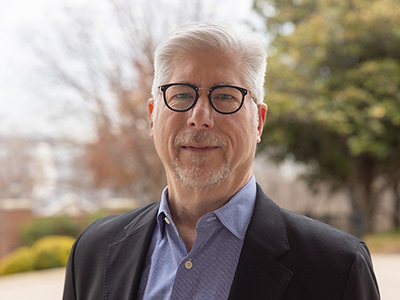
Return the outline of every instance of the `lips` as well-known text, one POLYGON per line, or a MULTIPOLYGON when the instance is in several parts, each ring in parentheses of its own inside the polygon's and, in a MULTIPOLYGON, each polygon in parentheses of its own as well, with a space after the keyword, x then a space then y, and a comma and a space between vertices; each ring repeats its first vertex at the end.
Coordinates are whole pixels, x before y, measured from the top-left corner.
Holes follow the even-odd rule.
POLYGON ((221 148, 220 147, 213 145, 182 145, 181 147, 181 151, 187 152, 192 154, 196 154, 203 155, 211 153, 219 148, 221 148))
POLYGON ((183 150, 184 149, 195 150, 210 150, 219 148, 219 146, 211 145, 182 145, 183 150))
POLYGON ((174 146, 177 153, 181 150, 196 152, 205 152, 213 150, 220 149, 220 148, 224 150, 226 147, 226 142, 224 138, 215 134, 210 134, 209 132, 195 131, 185 131, 179 133, 176 137, 174 141, 174 146))

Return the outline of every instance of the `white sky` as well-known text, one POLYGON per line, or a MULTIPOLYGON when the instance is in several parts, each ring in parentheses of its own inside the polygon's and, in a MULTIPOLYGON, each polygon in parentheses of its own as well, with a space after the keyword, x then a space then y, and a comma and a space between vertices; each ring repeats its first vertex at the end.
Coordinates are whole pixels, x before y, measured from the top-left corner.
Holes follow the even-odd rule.
POLYGON ((47 133, 49 115, 46 111, 45 103, 38 98, 34 91, 34 82, 35 78, 32 78, 33 67, 35 63, 35 58, 27 47, 23 40, 23 33, 28 29, 36 31, 43 31, 47 24, 46 13, 55 9, 55 3, 61 3, 67 1, 35 0, 16 0, 10 1, 4 0, 0 0, 2 2, 0 13, 0 128, 0 134, 30 134, 34 135, 42 133, 47 133))
MULTIPOLYGON (((102 1, 85 0, 0 0, 1 7, 0 14, 0 135, 28 135, 35 136, 58 135, 66 133, 71 134, 85 134, 83 131, 61 122, 54 122, 58 117, 58 112, 48 102, 49 100, 39 96, 40 92, 47 93, 41 89, 40 76, 35 76, 34 67, 37 62, 35 57, 24 40, 24 35, 28 32, 38 33, 42 35, 51 30, 51 26, 62 14, 62 10, 65 5, 81 5, 87 2, 97 8, 102 1)), ((242 20, 250 16, 251 0, 227 0, 228 6, 220 11, 225 17, 229 15, 232 19, 242 20)), ((210 0, 209 2, 215 1, 220 4, 222 2, 217 0, 210 0)))

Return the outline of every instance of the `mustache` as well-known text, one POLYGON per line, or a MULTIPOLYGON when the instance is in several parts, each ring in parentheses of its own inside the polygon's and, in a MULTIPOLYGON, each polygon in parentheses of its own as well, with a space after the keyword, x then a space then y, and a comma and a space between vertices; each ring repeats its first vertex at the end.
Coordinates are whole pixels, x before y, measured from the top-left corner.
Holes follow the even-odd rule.
POLYGON ((217 134, 213 133, 212 135, 210 132, 204 131, 196 131, 188 130, 190 131, 185 131, 181 132, 175 137, 174 144, 175 149, 177 150, 181 148, 183 144, 190 143, 208 144, 218 146, 225 150, 226 148, 227 143, 225 139, 217 134))

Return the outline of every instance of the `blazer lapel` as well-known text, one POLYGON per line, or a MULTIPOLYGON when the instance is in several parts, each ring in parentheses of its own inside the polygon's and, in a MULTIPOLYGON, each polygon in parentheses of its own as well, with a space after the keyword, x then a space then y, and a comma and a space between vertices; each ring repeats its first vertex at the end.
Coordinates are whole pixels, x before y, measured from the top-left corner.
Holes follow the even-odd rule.
POLYGON ((159 205, 155 205, 139 215, 128 225, 124 229, 126 234, 124 238, 108 246, 105 265, 104 294, 104 299, 112 300, 117 299, 125 300, 132 299, 136 299, 136 295, 138 290, 146 256, 156 223, 156 216, 159 205))
POLYGON ((250 299, 261 299, 276 300, 281 299, 294 273, 288 269, 277 260, 279 256, 290 250, 283 218, 279 207, 262 192, 261 188, 257 185, 257 197, 253 215, 247 231, 242 250, 228 300, 250 299))

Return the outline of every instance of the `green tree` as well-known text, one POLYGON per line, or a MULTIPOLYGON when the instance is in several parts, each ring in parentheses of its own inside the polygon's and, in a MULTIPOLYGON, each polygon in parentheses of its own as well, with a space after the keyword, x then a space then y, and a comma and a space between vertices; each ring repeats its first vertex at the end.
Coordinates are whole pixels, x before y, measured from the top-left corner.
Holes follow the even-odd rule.
MULTIPOLYGON (((328 0, 307 0, 255 1, 255 8, 266 17, 267 28, 273 39, 270 49, 269 68, 267 75, 267 102, 270 108, 263 141, 264 151, 270 151, 275 159, 283 159, 289 152, 307 166, 306 177, 313 186, 322 181, 329 183, 333 189, 346 188, 354 210, 362 212, 365 217, 368 232, 374 229, 374 216, 382 192, 390 187, 399 200, 400 138, 400 5, 399 1, 383 0, 334 1, 328 0)), ((398 220, 399 214, 398 210, 393 217, 398 220)))

